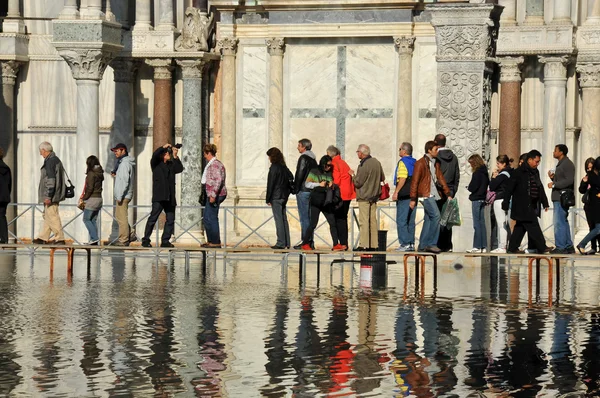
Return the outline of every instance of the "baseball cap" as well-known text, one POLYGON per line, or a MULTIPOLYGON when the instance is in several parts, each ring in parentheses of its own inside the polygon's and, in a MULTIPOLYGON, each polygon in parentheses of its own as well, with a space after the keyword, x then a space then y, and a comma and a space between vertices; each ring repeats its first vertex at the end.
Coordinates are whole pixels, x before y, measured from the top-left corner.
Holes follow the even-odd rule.
POLYGON ((126 151, 127 151, 127 149, 126 145, 122 143, 118 143, 115 147, 111 148, 111 152, 112 151, 114 152, 115 150, 122 149, 126 151))

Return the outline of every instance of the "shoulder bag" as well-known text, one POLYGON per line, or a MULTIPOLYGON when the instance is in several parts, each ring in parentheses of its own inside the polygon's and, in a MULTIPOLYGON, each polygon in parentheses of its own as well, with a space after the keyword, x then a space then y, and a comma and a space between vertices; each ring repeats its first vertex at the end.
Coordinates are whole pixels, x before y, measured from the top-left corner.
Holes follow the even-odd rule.
POLYGON ((65 194, 65 198, 74 198, 75 196, 75 188, 70 179, 65 169, 63 167, 63 171, 66 177, 68 183, 66 186, 65 194))

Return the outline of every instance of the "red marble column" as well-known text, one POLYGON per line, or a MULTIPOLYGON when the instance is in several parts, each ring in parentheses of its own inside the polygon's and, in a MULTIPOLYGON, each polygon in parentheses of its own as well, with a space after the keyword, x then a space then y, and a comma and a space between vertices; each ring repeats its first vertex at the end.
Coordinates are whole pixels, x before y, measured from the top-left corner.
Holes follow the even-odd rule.
POLYGON ((516 165, 521 152, 521 74, 520 67, 523 61, 522 57, 517 58, 504 58, 500 61, 501 71, 500 81, 501 85, 499 132, 499 155, 507 154, 509 158, 514 159, 516 165))
POLYGON ((173 143, 173 91, 171 59, 152 59, 145 62, 154 68, 154 99, 153 122, 153 150, 167 143, 173 143))

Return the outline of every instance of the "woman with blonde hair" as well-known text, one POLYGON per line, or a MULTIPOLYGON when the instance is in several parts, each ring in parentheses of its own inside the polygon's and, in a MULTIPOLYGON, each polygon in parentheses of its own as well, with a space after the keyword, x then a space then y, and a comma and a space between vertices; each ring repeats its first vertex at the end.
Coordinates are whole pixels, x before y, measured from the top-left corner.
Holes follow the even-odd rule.
POLYGON ((489 181, 488 170, 481 156, 477 154, 473 154, 467 159, 470 165, 473 173, 468 189, 470 193, 469 199, 472 203, 472 208, 474 232, 473 247, 471 250, 467 250, 468 253, 482 253, 486 251, 487 243, 487 239, 485 221, 485 210, 486 202, 485 202, 489 181))

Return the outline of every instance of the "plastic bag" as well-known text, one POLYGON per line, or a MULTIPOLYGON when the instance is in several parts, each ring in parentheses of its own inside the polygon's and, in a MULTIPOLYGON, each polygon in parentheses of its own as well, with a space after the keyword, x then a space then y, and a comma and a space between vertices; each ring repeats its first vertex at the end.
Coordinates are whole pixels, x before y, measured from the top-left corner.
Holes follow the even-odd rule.
POLYGON ((441 216, 440 225, 444 227, 449 228, 461 225, 461 219, 458 201, 457 199, 453 199, 447 201, 443 206, 441 216))

